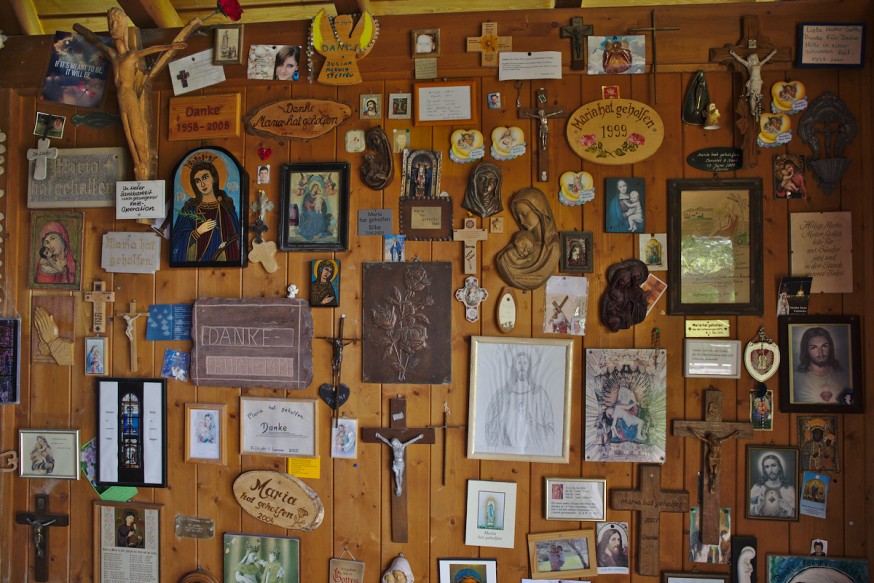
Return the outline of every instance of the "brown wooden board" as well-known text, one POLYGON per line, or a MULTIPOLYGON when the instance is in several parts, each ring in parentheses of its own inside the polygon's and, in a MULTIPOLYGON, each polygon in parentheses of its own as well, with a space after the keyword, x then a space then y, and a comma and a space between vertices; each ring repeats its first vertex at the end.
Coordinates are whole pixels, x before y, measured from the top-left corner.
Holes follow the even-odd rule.
POLYGON ((171 98, 169 108, 169 129, 167 139, 171 141, 227 138, 239 136, 240 128, 240 106, 241 96, 238 92, 233 94, 171 98))
POLYGON ((342 124, 351 114, 351 108, 347 105, 336 101, 321 99, 284 99, 255 107, 246 114, 245 123, 247 132, 258 136, 270 138, 307 140, 321 136, 342 124))
POLYGON ((293 530, 309 531, 319 527, 324 517, 324 507, 316 492, 299 479, 291 475, 272 471, 249 471, 240 475, 233 483, 233 491, 237 502, 248 513, 266 523, 293 530))

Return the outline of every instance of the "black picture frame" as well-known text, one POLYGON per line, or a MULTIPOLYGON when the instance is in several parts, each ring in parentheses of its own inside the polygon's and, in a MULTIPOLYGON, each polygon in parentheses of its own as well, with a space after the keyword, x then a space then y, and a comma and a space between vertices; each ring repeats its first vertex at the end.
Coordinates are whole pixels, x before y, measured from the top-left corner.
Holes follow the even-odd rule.
POLYGON ((813 315, 780 315, 778 319, 778 341, 783 361, 780 368, 780 409, 784 412, 827 413, 864 413, 864 395, 860 327, 860 317, 855 315, 839 316, 813 315), (826 376, 819 376, 804 370, 816 364, 808 362, 810 357, 802 354, 801 343, 817 345, 816 338, 820 338, 830 344, 826 364, 831 372, 826 376))
POLYGON ((348 162, 314 162, 282 164, 279 234, 279 248, 284 251, 321 251, 328 252, 348 250, 349 178, 350 166, 348 162))
POLYGON ((96 467, 96 483, 103 486, 167 487, 167 381, 162 378, 102 378, 96 381, 97 397, 97 423, 96 442, 99 446, 96 467))
MULTIPOLYGON (((797 24, 796 37, 796 68, 830 68, 845 69, 860 68, 864 67, 865 45, 867 30, 867 26, 864 22, 850 23, 818 22, 804 22, 797 24), (840 31, 854 35, 858 34, 858 43, 850 42, 837 46, 822 46, 820 35, 840 31), (848 58, 840 58, 830 52, 848 48, 852 51, 848 58), (828 31, 820 30, 816 27, 828 27, 828 31)), ((829 39, 827 43, 835 42, 829 39)))
POLYGON ((799 483, 800 478, 799 465, 799 452, 797 448, 771 445, 746 445, 745 516, 746 518, 756 520, 785 521, 799 521, 799 483), (772 480, 764 481, 766 469, 772 469, 777 472, 779 481, 772 480), (789 505, 783 501, 788 495, 785 488, 791 488, 793 491, 791 511, 785 508, 789 505), (780 484, 773 487, 771 483, 780 484))
POLYGON ((668 181, 668 254, 669 260, 668 285, 669 315, 761 315, 763 311, 763 270, 762 201, 763 183, 761 178, 735 178, 731 179, 673 179, 668 181), (738 276, 746 280, 746 284, 738 284, 730 272, 721 276, 701 275, 702 272, 714 273, 714 261, 719 248, 723 249, 724 266, 735 266, 746 257, 746 266, 738 276), (735 289, 725 289, 730 281, 735 289), (720 285, 719 279, 729 280, 720 285), (699 265, 698 260, 707 263, 699 265))
POLYGON ((560 233, 561 254, 560 259, 560 271, 564 273, 589 273, 593 272, 593 264, 592 239, 593 235, 591 231, 562 231, 560 233), (571 255, 572 247, 582 245, 582 255, 579 262, 571 261, 571 255))

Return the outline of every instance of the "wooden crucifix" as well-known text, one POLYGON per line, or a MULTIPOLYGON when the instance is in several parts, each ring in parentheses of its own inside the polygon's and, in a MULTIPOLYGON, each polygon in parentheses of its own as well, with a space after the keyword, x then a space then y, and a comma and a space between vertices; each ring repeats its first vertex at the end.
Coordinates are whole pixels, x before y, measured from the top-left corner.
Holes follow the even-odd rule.
POLYGON ((498 66, 498 52, 511 50, 512 46, 512 37, 507 36, 503 37, 498 35, 498 22, 484 22, 481 27, 481 36, 477 37, 467 37, 466 48, 467 52, 481 52, 481 66, 486 67, 494 67, 498 66))
POLYGON ((593 25, 583 25, 583 17, 572 17, 570 25, 560 27, 560 38, 571 38, 571 70, 586 70, 584 55, 584 37, 594 34, 593 25))
POLYGON ((43 493, 35 494, 36 512, 16 512, 16 523, 30 526, 32 533, 32 538, 35 554, 34 572, 35 580, 39 582, 49 581, 48 571, 50 562, 48 553, 49 531, 49 526, 68 526, 70 517, 66 514, 48 513, 49 496, 43 493))
POLYGON ((391 509, 392 541, 400 543, 408 542, 408 508, 407 495, 408 489, 405 477, 405 450, 407 446, 415 444, 435 444, 435 428, 408 428, 406 421, 406 399, 400 396, 390 399, 390 428, 361 428, 361 441, 367 443, 386 443, 392 450, 392 470, 394 486, 391 493, 391 509))
POLYGON ((555 106, 551 107, 547 106, 547 94, 544 88, 537 89, 536 99, 537 103, 536 107, 526 108, 519 108, 518 113, 519 118, 531 118, 539 121, 538 130, 538 163, 537 180, 541 182, 548 182, 548 177, 549 165, 548 152, 549 134, 548 119, 553 117, 556 118, 566 118, 567 114, 561 107, 555 106))
POLYGON ((106 327, 105 304, 115 302, 115 292, 111 291, 106 291, 106 282, 102 280, 98 280, 93 283, 93 290, 84 293, 84 301, 93 304, 92 326, 94 333, 101 333, 105 332, 106 327))
POLYGON ((126 325, 125 333, 129 340, 130 346, 130 367, 132 372, 138 371, 138 364, 136 332, 136 320, 142 316, 148 319, 148 312, 137 312, 136 305, 136 300, 132 300, 129 305, 129 311, 117 313, 116 316, 124 318, 126 325))
POLYGON ((721 449, 724 441, 735 438, 748 439, 753 437, 753 425, 749 422, 722 422, 722 405, 723 399, 721 391, 712 387, 705 391, 705 421, 674 420, 672 424, 672 435, 682 437, 695 437, 704 443, 705 468, 702 495, 699 533, 703 544, 719 544, 720 494, 719 474, 721 467, 721 449))
POLYGON ((483 229, 477 229, 475 219, 468 217, 463 220, 464 229, 455 229, 453 232, 453 240, 463 242, 464 246, 463 256, 464 262, 464 274, 468 275, 476 273, 477 261, 477 252, 476 243, 487 239, 489 234, 483 229))
POLYGON ((661 491, 661 465, 639 465, 638 490, 612 490, 611 495, 611 507, 616 510, 629 510, 639 512, 638 531, 637 571, 640 575, 655 576, 659 574, 659 515, 663 512, 686 512, 689 508, 689 494, 685 491, 661 491))

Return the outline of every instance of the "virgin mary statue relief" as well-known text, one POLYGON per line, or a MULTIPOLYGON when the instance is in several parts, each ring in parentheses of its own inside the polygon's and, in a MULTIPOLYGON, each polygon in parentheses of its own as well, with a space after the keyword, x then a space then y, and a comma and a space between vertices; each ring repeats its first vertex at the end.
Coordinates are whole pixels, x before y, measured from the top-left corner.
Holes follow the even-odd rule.
POLYGON ((504 280, 514 287, 529 290, 538 289, 556 269, 560 256, 560 247, 559 238, 554 219, 545 194, 537 188, 527 188, 513 195, 509 204, 511 212, 522 229, 514 235, 513 240, 499 252, 496 261, 498 271, 504 280))

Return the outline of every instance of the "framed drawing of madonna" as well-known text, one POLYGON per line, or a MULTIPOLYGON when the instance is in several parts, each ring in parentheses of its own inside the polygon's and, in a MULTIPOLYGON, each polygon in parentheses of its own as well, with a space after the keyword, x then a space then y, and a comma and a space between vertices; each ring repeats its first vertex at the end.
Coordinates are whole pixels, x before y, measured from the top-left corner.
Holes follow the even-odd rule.
POLYGON ((247 262, 246 244, 248 205, 248 176, 243 168, 230 152, 218 147, 213 146, 195 149, 186 154, 178 164, 173 175, 173 207, 170 240, 170 267, 244 267, 247 262))
POLYGON ((344 162, 330 163, 306 163, 284 164, 282 168, 282 183, 279 248, 285 251, 346 251, 348 246, 349 163, 344 162))

